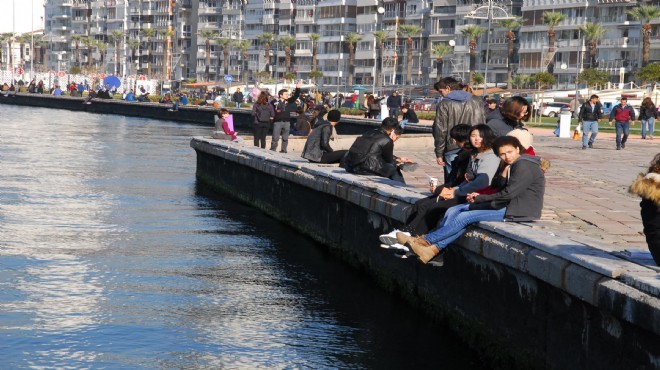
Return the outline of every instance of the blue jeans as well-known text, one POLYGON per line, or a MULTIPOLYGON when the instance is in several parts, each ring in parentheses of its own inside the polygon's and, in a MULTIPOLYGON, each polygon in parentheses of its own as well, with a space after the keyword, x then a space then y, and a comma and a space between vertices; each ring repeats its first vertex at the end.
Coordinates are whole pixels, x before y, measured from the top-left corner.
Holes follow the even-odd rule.
POLYGON ((444 153, 444 160, 445 164, 444 169, 444 173, 445 183, 449 182, 449 174, 451 173, 453 160, 457 157, 461 149, 460 148, 456 148, 448 151, 444 153))
POLYGON ((468 225, 481 221, 501 221, 504 219, 506 208, 495 210, 469 210, 469 204, 462 204, 449 208, 445 214, 440 224, 439 228, 424 236, 424 239, 430 243, 435 245, 440 251, 447 247, 449 244, 457 239, 465 232, 468 225))
POLYGON ((596 121, 583 121, 582 126, 583 124, 583 128, 582 145, 586 147, 588 143, 593 143, 598 133, 598 122, 596 121), (591 134, 587 142, 587 135, 590 130, 591 134))
POLYGON ((392 107, 388 107, 389 111, 389 117, 392 117, 397 119, 398 120, 399 113, 400 109, 398 108, 392 107))
POLYGON ((279 140, 281 135, 282 141, 281 152, 287 152, 288 139, 290 131, 290 123, 281 121, 279 122, 274 122, 273 126, 273 130, 272 139, 270 150, 277 150, 279 140))
POLYGON ((621 122, 616 120, 615 124, 616 132, 616 147, 619 148, 624 144, 625 144, 629 135, 629 131, 630 121, 621 122))
POLYGON ((234 103, 236 104, 236 108, 240 108, 241 107, 241 103, 239 102, 234 103))
POLYGON ((652 118, 641 120, 641 133, 642 139, 646 139, 647 127, 648 129, 648 133, 650 137, 653 137, 654 129, 654 124, 655 118, 652 117, 652 118))

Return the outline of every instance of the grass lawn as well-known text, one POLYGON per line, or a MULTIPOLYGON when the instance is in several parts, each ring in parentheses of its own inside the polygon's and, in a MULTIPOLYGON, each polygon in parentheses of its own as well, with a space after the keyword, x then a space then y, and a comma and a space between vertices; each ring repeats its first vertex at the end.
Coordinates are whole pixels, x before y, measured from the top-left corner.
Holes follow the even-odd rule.
MULTIPOLYGON (((557 118, 547 117, 541 117, 541 123, 534 123, 530 122, 525 125, 532 127, 536 127, 552 129, 554 130, 557 126, 557 118)), ((599 132, 603 132, 616 133, 614 123, 610 126, 607 120, 602 120, 599 124, 598 128, 599 132)), ((630 126, 630 130, 631 136, 634 132, 634 134, 641 135, 641 125, 639 121, 635 121, 635 124, 630 126)), ((577 125, 577 119, 571 119, 571 131, 575 129, 577 125)), ((655 133, 659 133, 660 128, 658 127, 657 120, 655 127, 655 133)), ((656 136, 655 134, 652 136, 656 136)))

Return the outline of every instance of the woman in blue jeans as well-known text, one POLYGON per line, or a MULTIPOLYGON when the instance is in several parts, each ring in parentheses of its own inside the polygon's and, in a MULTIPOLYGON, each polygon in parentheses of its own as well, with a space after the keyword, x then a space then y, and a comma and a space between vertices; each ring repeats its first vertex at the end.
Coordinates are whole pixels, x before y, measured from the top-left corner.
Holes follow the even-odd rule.
POLYGON ((465 232, 467 225, 481 221, 532 221, 540 218, 543 205, 543 199, 545 187, 545 177, 540 165, 540 158, 524 154, 525 149, 516 137, 504 136, 497 139, 493 146, 493 150, 508 167, 503 171, 503 176, 508 178, 506 185, 497 193, 488 195, 476 193, 471 193, 467 195, 468 203, 456 206, 448 209, 439 227, 428 234, 418 237, 412 237, 400 232, 396 234, 399 243, 404 244, 408 247, 426 264, 465 232))

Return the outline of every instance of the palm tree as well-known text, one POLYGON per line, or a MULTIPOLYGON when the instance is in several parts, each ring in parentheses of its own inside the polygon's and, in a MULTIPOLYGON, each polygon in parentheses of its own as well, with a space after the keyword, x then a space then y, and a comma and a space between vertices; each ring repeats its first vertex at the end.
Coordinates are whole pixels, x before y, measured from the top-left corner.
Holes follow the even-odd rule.
POLYGON ((163 41, 164 69, 163 73, 166 79, 171 79, 171 65, 170 59, 172 44, 172 37, 176 35, 175 31, 169 28, 160 29, 156 32, 163 37, 163 41))
POLYGON ((470 58, 469 83, 471 85, 473 85, 474 79, 474 75, 476 67, 476 54, 477 42, 478 38, 482 35, 487 31, 485 28, 475 25, 469 25, 461 30, 462 35, 469 39, 470 58))
POLYGON ((376 65, 376 85, 382 87, 382 67, 383 47, 383 43, 388 37, 387 32, 381 31, 377 31, 373 33, 376 42, 377 52, 378 50, 376 65))
POLYGON ((512 89, 512 76, 513 72, 512 63, 514 51, 514 42, 516 38, 515 34, 513 31, 520 28, 522 25, 523 20, 519 17, 514 17, 516 18, 502 20, 497 23, 499 27, 506 28, 507 32, 506 36, 507 42, 507 89, 512 89))
MULTIPOLYGON (((232 44, 232 40, 230 39, 225 38, 221 38, 217 40, 217 42, 222 48, 223 56, 222 64, 224 65, 224 71, 223 69, 224 75, 225 75, 229 74, 230 60, 229 61, 230 48, 232 44)), ((219 59, 219 63, 220 65, 220 61, 219 59)))
POLYGON ((452 52, 452 47, 446 44, 442 43, 437 43, 432 46, 431 54, 437 58, 436 69, 437 67, 436 78, 439 80, 442 76, 443 67, 444 63, 444 57, 448 55, 452 52))
POLYGON ((422 33, 423 29, 421 27, 414 25, 403 25, 398 28, 398 33, 406 37, 407 51, 407 63, 406 80, 406 84, 411 85, 412 83, 413 52, 413 36, 416 36, 422 33))
POLYGON ((199 36, 205 39, 205 75, 206 81, 210 81, 210 68, 211 46, 211 42, 215 40, 219 36, 217 32, 211 29, 204 29, 199 32, 199 36))
POLYGON ((3 41, 7 43, 8 47, 8 70, 13 67, 13 60, 12 45, 14 41, 15 35, 13 32, 7 32, 2 34, 3 41))
POLYGON ((587 42, 589 50, 589 64, 591 68, 596 68, 596 54, 597 44, 600 39, 602 39, 606 32, 606 29, 602 27, 601 23, 594 23, 588 22, 579 28, 583 37, 587 42))
POLYGON ((96 44, 96 48, 98 49, 100 56, 100 63, 102 73, 106 72, 106 67, 104 63, 105 53, 109 45, 106 43, 102 41, 98 41, 96 44))
POLYGON ((311 69, 312 71, 317 70, 317 62, 318 46, 318 42, 320 39, 320 34, 314 33, 313 33, 309 35, 309 38, 312 42, 312 64, 311 69))
POLYGON ((291 60, 292 48, 295 47, 296 41, 296 37, 289 35, 285 35, 278 38, 278 43, 284 47, 285 55, 285 59, 286 73, 292 73, 291 68, 291 60))
MULTIPOLYGON (((263 44, 265 50, 265 54, 266 64, 270 65, 270 47, 274 39, 274 35, 271 33, 266 32, 260 35, 259 35, 257 39, 263 44)), ((274 68, 273 71, 274 73, 274 68)))
POLYGON ((354 63, 355 55, 355 45, 363 38, 359 34, 355 33, 349 33, 346 37, 345 42, 348 43, 349 55, 349 61, 348 86, 353 87, 353 79, 355 67, 354 63))
POLYGON ((643 42, 642 47, 642 67, 646 67, 648 65, 650 57, 650 36, 653 28, 650 22, 655 19, 660 18, 660 9, 658 6, 650 5, 644 5, 646 6, 641 6, 627 12, 634 20, 639 20, 642 25, 641 30, 641 34, 643 42))
POLYGON ((80 45, 84 38, 82 35, 74 34, 71 38, 74 47, 76 58, 76 66, 80 66, 80 48, 79 50, 80 45))
POLYGON ((151 28, 147 28, 142 30, 142 32, 147 38, 148 59, 147 62, 147 77, 151 79, 151 75, 152 71, 151 69, 152 57, 152 39, 155 34, 156 34, 156 30, 155 30, 151 28))
MULTIPOLYGON (((131 62, 133 63, 137 60, 136 57, 137 50, 139 49, 140 45, 140 41, 137 39, 129 39, 127 42, 128 47, 131 49, 131 62)), ((138 72, 136 67, 136 69, 136 75, 138 72)))
POLYGON ((29 44, 31 40, 31 36, 27 33, 20 35, 16 37, 16 41, 19 43, 20 63, 24 63, 24 50, 23 45, 28 44, 29 44))
MULTIPOLYGON (((543 20, 543 24, 549 26, 548 35, 548 40, 549 44, 548 49, 548 53, 554 56, 555 50, 555 33, 554 28, 566 19, 566 15, 558 12, 551 12, 547 11, 542 13, 543 20)), ((547 68, 548 72, 555 70, 554 69, 554 62, 549 63, 547 68)))
POLYGON ((88 69, 91 69, 92 65, 93 57, 93 49, 96 43, 95 39, 93 37, 89 36, 82 40, 86 47, 87 47, 88 53, 88 69))
MULTIPOLYGON (((4 34, 0 34, 0 64, 2 61, 2 53, 3 49, 2 44, 6 43, 7 42, 9 37, 7 33, 2 33, 4 34)), ((0 65, 1 67, 1 63, 0 65)))
POLYGON ((248 76, 247 72, 248 60, 249 56, 248 51, 251 47, 251 43, 246 40, 242 40, 234 42, 234 47, 239 50, 242 54, 241 71, 241 80, 247 83, 248 76))
POLYGON ((120 44, 123 40, 125 36, 124 32, 120 30, 114 30, 113 32, 112 30, 110 37, 114 44, 115 54, 115 75, 119 75, 120 71, 120 44))
POLYGON ((47 66, 48 65, 46 57, 47 55, 45 51, 48 47, 50 44, 49 42, 43 39, 43 35, 35 35, 35 47, 39 48, 39 64, 43 66, 47 66))

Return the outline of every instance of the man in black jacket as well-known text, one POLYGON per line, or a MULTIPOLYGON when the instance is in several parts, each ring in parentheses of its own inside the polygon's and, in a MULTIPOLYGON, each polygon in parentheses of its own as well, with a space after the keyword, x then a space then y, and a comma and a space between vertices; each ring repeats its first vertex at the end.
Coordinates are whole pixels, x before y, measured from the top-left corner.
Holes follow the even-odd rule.
POLYGON ((398 116, 400 111, 400 108, 402 104, 402 100, 400 95, 398 95, 398 91, 394 91, 387 99, 386 102, 389 112, 389 116, 398 120, 398 116))
POLYGON ((383 120, 380 128, 369 131, 356 139, 342 162, 342 166, 350 173, 365 175, 375 175, 389 178, 392 180, 404 183, 405 182, 397 166, 397 162, 393 152, 394 143, 390 136, 392 132, 398 125, 398 121, 392 117, 388 117, 383 120))
POLYGON ((301 156, 311 162, 324 163, 339 163, 346 153, 346 150, 334 150, 330 147, 329 142, 332 135, 333 128, 338 124, 341 118, 341 114, 339 110, 331 110, 327 116, 328 122, 323 121, 320 125, 316 126, 308 137, 301 156))
POLYGON ((588 102, 586 102, 582 105, 578 114, 578 124, 582 124, 583 135, 582 138, 582 149, 584 150, 588 147, 593 149, 593 144, 598 133, 598 124, 602 117, 602 106, 597 95, 593 94, 590 98, 588 102), (592 133, 587 141, 588 132, 592 133))
POLYGON ((240 88, 237 88, 235 92, 232 96, 232 101, 235 102, 236 106, 236 108, 240 108, 240 106, 243 102, 244 100, 244 96, 240 88))
POLYGON ((272 140, 270 150, 275 152, 277 149, 279 140, 281 135, 282 139, 281 153, 287 153, 288 138, 290 131, 291 110, 286 108, 291 104, 295 105, 298 98, 299 98, 301 90, 300 89, 302 85, 300 81, 297 84, 292 96, 289 96, 288 90, 283 89, 278 92, 278 99, 273 102, 275 113, 273 128, 272 140))

